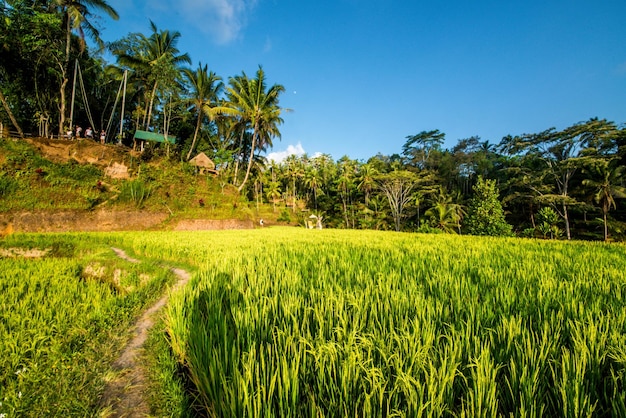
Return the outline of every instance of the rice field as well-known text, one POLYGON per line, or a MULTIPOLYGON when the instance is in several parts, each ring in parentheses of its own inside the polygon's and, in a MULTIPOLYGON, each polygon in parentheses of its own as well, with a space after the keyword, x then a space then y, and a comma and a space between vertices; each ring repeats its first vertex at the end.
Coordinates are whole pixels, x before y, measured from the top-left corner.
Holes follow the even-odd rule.
POLYGON ((116 257, 100 236, 86 234, 12 235, 0 241, 0 417, 94 416, 110 365, 125 342, 125 335, 135 316, 152 300, 160 295, 166 284, 172 280, 168 271, 148 266, 135 266, 116 257))
POLYGON ((110 238, 139 255, 196 265, 200 270, 186 290, 174 296, 166 311, 165 327, 171 348, 198 414, 215 417, 492 417, 501 416, 626 417, 626 272, 626 247, 620 244, 581 243, 393 233, 369 231, 316 231, 273 228, 253 231, 117 234, 110 238))

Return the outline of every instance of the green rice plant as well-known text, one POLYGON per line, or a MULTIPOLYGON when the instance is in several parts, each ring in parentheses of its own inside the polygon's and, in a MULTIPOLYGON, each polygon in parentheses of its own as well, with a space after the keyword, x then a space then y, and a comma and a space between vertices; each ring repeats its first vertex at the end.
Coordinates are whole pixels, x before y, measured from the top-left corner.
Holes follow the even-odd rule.
POLYGON ((199 275, 185 290, 174 296, 166 314, 166 328, 173 352, 191 385, 190 396, 204 415, 249 417, 268 416, 352 416, 356 417, 423 416, 620 416, 624 403, 624 359, 626 332, 624 307, 624 245, 353 231, 266 228, 258 230, 135 234, 110 234, 107 238, 140 255, 198 265, 199 275))
POLYGON ((171 278, 166 270, 145 266, 133 265, 117 258, 109 248, 103 245, 102 236, 83 234, 14 234, 0 241, 0 316, 0 414, 8 416, 97 416, 98 399, 104 383, 104 377, 125 339, 126 331, 134 317, 147 302, 157 297, 171 278), (119 293, 107 283, 107 277, 114 275, 119 270, 119 284, 134 283, 134 291, 119 293), (92 265, 102 266, 101 275, 85 275, 86 267, 92 265), (37 249, 43 257, 27 258, 19 254, 33 254, 37 249), (144 280, 137 280, 141 274, 149 274, 144 280))

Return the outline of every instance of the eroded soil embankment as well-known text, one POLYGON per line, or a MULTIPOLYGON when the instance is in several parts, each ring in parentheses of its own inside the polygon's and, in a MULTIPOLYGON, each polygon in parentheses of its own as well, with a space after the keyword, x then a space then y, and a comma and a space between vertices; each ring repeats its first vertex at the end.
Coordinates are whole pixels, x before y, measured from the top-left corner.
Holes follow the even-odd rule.
POLYGON ((115 211, 99 210, 90 212, 74 211, 36 212, 24 212, 12 214, 0 214, 0 227, 11 224, 13 232, 66 232, 70 231, 83 232, 116 231, 130 231, 156 229, 193 230, 249 229, 255 227, 251 220, 240 220, 232 219, 220 220, 198 219, 186 219, 164 225, 169 215, 168 213, 159 213, 135 211, 115 211))
POLYGON ((108 211, 100 210, 89 212, 70 211, 40 212, 24 212, 12 214, 0 214, 0 225, 12 223, 14 232, 52 232, 83 231, 87 232, 100 231, 142 230, 156 227, 165 221, 169 215, 165 213, 155 213, 124 211, 108 211))

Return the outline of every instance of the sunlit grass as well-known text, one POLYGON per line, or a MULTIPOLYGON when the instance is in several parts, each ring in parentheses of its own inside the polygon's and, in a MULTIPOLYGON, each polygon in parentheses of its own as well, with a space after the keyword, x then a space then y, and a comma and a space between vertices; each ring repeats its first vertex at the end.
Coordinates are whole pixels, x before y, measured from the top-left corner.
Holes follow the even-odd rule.
POLYGON ((251 231, 175 233, 118 236, 123 242, 140 254, 193 263, 202 268, 194 283, 172 301, 167 312, 167 327, 173 351, 196 389, 197 402, 209 416, 521 416, 621 416, 624 412, 626 314, 623 308, 626 286, 624 246, 596 244, 391 233, 268 228, 251 231))

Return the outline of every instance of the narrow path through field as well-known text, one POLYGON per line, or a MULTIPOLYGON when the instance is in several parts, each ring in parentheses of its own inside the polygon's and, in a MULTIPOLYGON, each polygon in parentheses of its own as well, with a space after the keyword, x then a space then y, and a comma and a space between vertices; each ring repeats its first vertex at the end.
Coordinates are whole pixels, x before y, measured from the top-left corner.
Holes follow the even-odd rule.
MULTIPOLYGON (((115 378, 106 385, 101 402, 106 417, 144 417, 149 416, 149 406, 144 394, 146 379, 145 373, 139 361, 141 351, 147 339, 149 330, 154 326, 155 314, 164 307, 167 302, 170 293, 186 285, 192 275, 183 269, 173 268, 170 270, 179 278, 174 287, 148 309, 144 313, 134 325, 133 336, 118 359, 113 364, 113 369, 118 372, 115 378)), ((133 263, 139 263, 139 260, 129 257, 123 250, 116 248, 111 248, 119 257, 133 263)))

